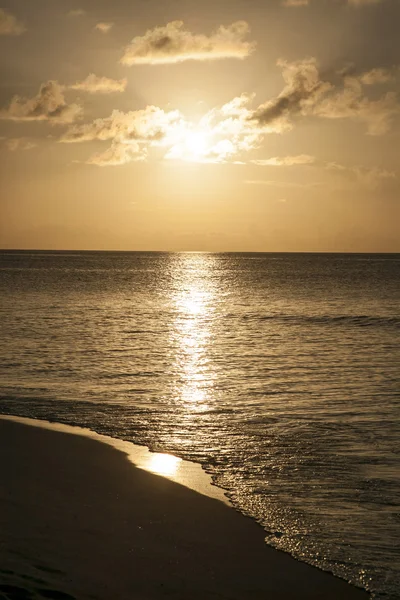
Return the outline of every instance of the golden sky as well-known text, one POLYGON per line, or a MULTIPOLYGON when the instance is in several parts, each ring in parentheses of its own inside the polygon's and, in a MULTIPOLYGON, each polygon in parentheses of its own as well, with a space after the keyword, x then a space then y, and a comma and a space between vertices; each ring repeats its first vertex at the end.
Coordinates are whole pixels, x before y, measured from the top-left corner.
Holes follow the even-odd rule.
POLYGON ((112 0, 0 0, 0 248, 246 251, 400 251, 400 0, 112 0))

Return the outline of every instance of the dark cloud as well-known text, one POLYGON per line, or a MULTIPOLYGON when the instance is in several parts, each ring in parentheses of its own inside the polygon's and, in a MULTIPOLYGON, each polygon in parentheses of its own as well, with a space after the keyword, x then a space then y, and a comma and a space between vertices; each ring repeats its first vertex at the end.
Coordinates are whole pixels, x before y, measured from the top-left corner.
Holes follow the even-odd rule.
POLYGON ((29 99, 15 95, 8 107, 0 111, 0 119, 4 119, 18 121, 48 121, 54 124, 68 124, 73 122, 82 114, 82 107, 77 104, 67 104, 63 93, 64 89, 57 81, 49 81, 46 83, 42 84, 37 95, 33 98, 29 99))
POLYGON ((331 88, 331 83, 320 80, 316 59, 308 59, 291 63, 282 60, 278 61, 278 65, 283 69, 283 76, 286 82, 285 88, 277 98, 262 105, 253 113, 251 119, 256 121, 262 126, 267 126, 277 121, 286 119, 291 116, 298 114, 309 105, 314 103, 331 88))

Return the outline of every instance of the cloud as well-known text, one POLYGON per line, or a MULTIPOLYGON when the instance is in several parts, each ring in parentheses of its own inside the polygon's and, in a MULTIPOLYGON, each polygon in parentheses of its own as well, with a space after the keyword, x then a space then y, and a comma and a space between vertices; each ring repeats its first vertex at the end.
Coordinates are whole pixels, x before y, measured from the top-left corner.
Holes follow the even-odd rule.
POLYGON ((314 156, 303 154, 302 155, 281 157, 274 157, 267 159, 261 159, 250 161, 254 164, 262 166, 286 166, 307 165, 314 164, 316 160, 314 156))
POLYGON ((390 82, 394 80, 394 75, 390 70, 381 68, 376 68, 362 74, 359 78, 360 82, 364 85, 371 85, 382 84, 390 82))
MULTIPOLYGON (((354 166, 348 166, 335 162, 322 161, 313 156, 302 154, 304 155, 281 157, 276 157, 264 160, 252 160, 251 163, 263 166, 303 166, 307 165, 322 171, 339 179, 339 188, 343 189, 343 181, 347 182, 345 187, 362 186, 371 189, 375 189, 381 185, 385 180, 391 180, 396 178, 396 174, 392 171, 378 167, 367 167, 358 165, 354 166)), ((313 187, 323 185, 329 186, 328 182, 309 183, 305 184, 301 182, 283 182, 268 180, 252 180, 247 183, 257 183, 265 185, 304 187, 313 187)))
POLYGON ((185 128, 181 128, 179 136, 175 136, 176 140, 167 153, 166 158, 196 162, 219 163, 233 160, 239 154, 257 148, 261 142, 265 132, 261 131, 255 124, 250 122, 251 111, 248 105, 253 99, 253 95, 243 94, 220 107, 209 110, 197 123, 186 122, 185 128))
POLYGON ((309 4, 309 0, 283 0, 282 5, 286 7, 297 7, 308 6, 309 4))
POLYGON ((117 166, 126 164, 130 162, 144 160, 146 157, 146 150, 140 147, 138 143, 134 142, 130 143, 131 144, 116 142, 114 141, 109 148, 105 151, 94 155, 88 159, 87 163, 102 167, 107 166, 117 166))
POLYGON ((189 60, 211 60, 227 58, 243 59, 251 54, 255 47, 255 42, 243 41, 251 29, 246 21, 239 21, 227 26, 221 26, 209 36, 202 34, 195 34, 184 29, 184 23, 180 21, 173 21, 162 27, 157 27, 148 31, 142 36, 135 37, 127 47, 121 61, 124 65, 143 64, 158 64, 177 63, 189 60))
POLYGON ((361 185, 364 187, 371 189, 376 189, 383 183, 388 180, 392 180, 396 178, 396 174, 392 171, 378 167, 352 166, 347 166, 334 162, 324 164, 325 169, 335 175, 338 175, 348 181, 348 185, 361 185))
POLYGON ((356 189, 375 190, 381 187, 387 182, 396 179, 396 173, 377 167, 353 166, 347 166, 333 162, 327 162, 315 161, 314 164, 325 172, 325 176, 323 180, 308 182, 288 180, 264 180, 256 179, 243 181, 247 184, 289 189, 307 189, 324 188, 330 191, 342 191, 349 190, 353 191, 356 189))
POLYGON ((59 142, 68 143, 75 143, 93 141, 111 141, 111 146, 105 151, 91 157, 88 162, 100 166, 112 166, 124 164, 133 161, 146 159, 148 147, 159 146, 172 146, 179 135, 179 131, 186 126, 180 111, 172 111, 166 112, 160 108, 153 106, 149 106, 144 109, 125 113, 115 109, 109 117, 97 119, 90 123, 70 127, 61 138, 59 142))
POLYGON ((112 22, 100 22, 96 24, 95 29, 101 32, 102 33, 107 34, 111 29, 114 25, 114 23, 112 22))
POLYGON ((276 99, 269 101, 262 105, 251 115, 251 119, 257 122, 260 126, 264 127, 274 125, 283 129, 283 130, 291 128, 289 117, 303 113, 319 101, 333 86, 329 83, 321 80, 317 66, 317 62, 315 58, 312 58, 290 63, 280 58, 277 63, 282 69, 282 73, 286 86, 276 99))
MULTIPOLYGON (((240 152, 247 152, 256 147, 263 133, 259 132, 249 120, 250 109, 246 105, 252 100, 252 96, 243 95, 220 107, 208 111, 197 123, 189 122, 178 110, 166 111, 155 106, 149 106, 144 109, 125 113, 115 109, 109 117, 97 119, 89 123, 72 125, 63 135, 59 141, 67 143, 110 140, 123 145, 135 141, 147 148, 157 146, 166 148, 166 158, 202 162, 223 162, 232 158, 240 152)), ((117 153, 119 158, 122 154, 125 162, 132 152, 117 146, 118 150, 113 149, 113 157, 117 153)), ((114 165, 114 160, 101 161, 114 165)))
POLYGON ((77 17, 84 16, 86 13, 86 11, 82 9, 72 9, 74 10, 70 10, 67 14, 67 16, 72 17, 77 17))
POLYGON ((18 121, 47 121, 53 124, 70 124, 79 118, 82 112, 82 107, 77 104, 67 104, 63 93, 64 89, 57 81, 49 81, 41 85, 39 92, 34 98, 28 99, 15 95, 7 109, 0 110, 0 119, 4 119, 18 121))
POLYGON ((131 150, 119 147, 136 141, 142 149, 156 146, 167 148, 165 158, 201 162, 223 162, 233 159, 238 153, 247 152, 257 147, 264 133, 258 130, 249 120, 250 110, 247 105, 252 100, 252 96, 243 95, 220 107, 210 110, 196 123, 188 121, 179 111, 166 111, 154 106, 149 106, 144 109, 125 113, 115 109, 109 117, 97 119, 90 123, 73 125, 63 135, 59 141, 66 143, 110 140, 118 144, 107 155, 106 161, 101 154, 101 162, 105 164, 119 164, 120 158, 125 162, 130 158, 134 160, 131 150))
MULTIPOLYGON (((351 6, 359 7, 363 6, 380 4, 386 0, 344 0, 345 3, 351 6)), ((282 0, 282 5, 286 7, 299 7, 308 6, 311 4, 311 0, 282 0)))
POLYGON ((19 21, 15 16, 0 8, 0 35, 20 35, 26 31, 24 24, 19 21))
POLYGON ((91 123, 80 125, 75 125, 69 128, 59 141, 66 143, 72 143, 98 140, 102 141, 111 140, 115 140, 122 143, 134 141, 143 142, 153 142, 158 143, 170 133, 171 128, 179 127, 183 119, 178 111, 171 111, 167 112, 155 106, 149 106, 144 109, 125 113, 115 109, 109 117, 97 119, 91 123))
POLYGON ((394 116, 400 113, 400 106, 396 92, 389 91, 377 99, 370 99, 365 92, 365 86, 369 87, 379 84, 387 83, 393 80, 389 71, 382 69, 374 69, 359 75, 348 75, 349 69, 339 72, 331 72, 330 77, 331 81, 325 80, 320 75, 317 63, 314 58, 290 63, 280 59, 277 64, 282 68, 282 74, 286 84, 282 92, 274 99, 263 104, 253 111, 249 118, 264 129, 273 127, 275 131, 292 129, 294 118, 315 116, 331 119, 349 119, 361 121, 366 124, 368 135, 380 135, 386 133, 390 128, 394 116))
MULTIPOLYGON (((374 100, 369 99, 364 93, 362 78, 350 77, 345 77, 342 88, 322 100, 314 108, 314 114, 318 116, 330 119, 349 119, 361 121, 366 124, 368 135, 381 135, 387 133, 390 129, 393 118, 400 113, 400 106, 397 94, 391 91, 386 93, 378 99, 374 100)), ((372 85, 370 80, 367 85, 372 85)))
POLYGON ((26 138, 21 137, 23 138, 10 138, 5 141, 5 144, 8 149, 12 152, 14 152, 18 150, 30 150, 36 147, 37 145, 26 138))
POLYGON ((309 189, 313 188, 322 187, 325 185, 323 182, 310 182, 306 183, 289 181, 269 180, 245 180, 244 183, 252 185, 261 185, 274 187, 281 188, 290 188, 297 189, 295 188, 309 189))
POLYGON ((383 2, 385 0, 348 0, 348 4, 354 6, 362 6, 378 4, 383 2))
MULTIPOLYGON (((377 69, 350 75, 350 67, 343 71, 332 70, 322 76, 313 57, 301 61, 289 62, 282 60, 278 61, 285 82, 281 94, 253 109, 254 94, 243 94, 220 106, 207 111, 202 117, 195 121, 186 119, 178 110, 166 111, 153 105, 141 110, 126 112, 115 110, 108 117, 95 120, 89 123, 71 125, 61 138, 60 142, 69 143, 91 141, 111 141, 112 145, 105 156, 96 154, 96 163, 115 164, 137 159, 137 154, 124 146, 136 141, 143 152, 155 146, 166 148, 164 157, 168 159, 204 163, 222 163, 227 162, 244 164, 242 156, 260 148, 267 134, 282 134, 292 129, 296 121, 303 118, 353 119, 366 124, 368 133, 376 135, 386 132, 391 125, 392 118, 400 112, 398 99, 394 92, 388 91, 377 97, 375 86, 388 84, 394 80, 391 71, 377 69), (374 95, 372 100, 365 94, 371 90, 374 95)), ((308 153, 263 159, 250 158, 249 163, 266 166, 285 167, 305 165, 327 167, 308 153)))
POLYGON ((94 74, 90 74, 85 80, 76 83, 70 86, 70 89, 78 90, 94 94, 98 93, 105 94, 124 92, 127 85, 127 79, 115 80, 105 77, 99 77, 94 74))

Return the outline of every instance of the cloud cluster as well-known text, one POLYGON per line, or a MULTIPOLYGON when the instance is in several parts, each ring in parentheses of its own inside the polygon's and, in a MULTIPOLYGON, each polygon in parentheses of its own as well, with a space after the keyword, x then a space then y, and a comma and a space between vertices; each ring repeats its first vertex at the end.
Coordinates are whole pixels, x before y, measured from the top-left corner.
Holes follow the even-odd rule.
MULTIPOLYGON (((349 68, 343 71, 332 71, 329 76, 321 76, 315 58, 309 58, 301 61, 289 62, 282 60, 278 61, 284 80, 282 93, 253 109, 254 95, 244 94, 219 107, 209 110, 196 122, 188 120, 178 111, 166 111, 154 106, 149 106, 145 109, 126 113, 116 110, 108 117, 84 124, 71 126, 62 137, 62 142, 111 141, 112 147, 89 162, 101 165, 125 164, 131 160, 142 159, 153 145, 166 147, 165 159, 220 163, 225 162, 243 162, 242 156, 248 154, 261 146, 265 136, 269 134, 282 134, 290 130, 299 118, 351 119, 364 123, 370 135, 379 135, 387 132, 395 115, 400 114, 400 106, 395 92, 387 92, 370 100, 366 92, 375 86, 385 85, 393 80, 393 73, 382 68, 356 74, 349 68)), ((250 160, 254 164, 270 166, 316 165, 315 158, 307 154, 303 155, 250 160)))
POLYGON ((19 35, 26 31, 24 24, 19 21, 15 16, 0 8, 0 35, 19 35))
POLYGON ((121 93, 126 90, 127 83, 127 79, 125 78, 121 80, 116 80, 105 77, 99 77, 92 73, 84 80, 69 86, 72 89, 86 92, 94 94, 101 93, 99 94, 121 93))
POLYGON ((143 159, 150 148, 156 146, 166 148, 165 157, 169 159, 187 160, 199 162, 224 162, 235 158, 239 153, 248 152, 259 145, 265 132, 257 129, 249 119, 251 112, 248 105, 252 100, 252 96, 243 95, 220 107, 210 110, 196 123, 189 121, 178 111, 166 111, 154 106, 149 106, 142 110, 126 112, 114 110, 109 117, 97 119, 90 123, 71 126, 61 138, 60 142, 69 143, 96 141, 111 141, 112 145, 106 152, 96 156, 88 161, 101 166, 123 164, 132 160, 143 159))
POLYGON ((202 34, 196 34, 184 29, 183 21, 173 21, 162 27, 157 27, 148 31, 142 36, 136 36, 125 49, 121 62, 126 65, 143 64, 156 64, 177 63, 189 60, 211 60, 227 58, 243 59, 251 54, 255 47, 255 43, 244 41, 250 30, 248 24, 244 21, 239 21, 227 26, 221 26, 209 36, 202 34))
POLYGON ((89 159, 88 163, 100 166, 109 166, 125 164, 134 160, 142 160, 146 157, 148 146, 172 145, 179 131, 186 126, 180 111, 172 111, 166 112, 160 108, 153 106, 149 106, 144 109, 125 113, 115 109, 109 117, 97 119, 90 123, 71 126, 59 140, 64 143, 75 143, 93 141, 111 141, 111 146, 104 152, 99 153, 89 159))
MULTIPOLYGON (((332 69, 321 73, 315 57, 291 62, 281 59, 276 63, 281 70, 284 83, 281 91, 277 96, 254 107, 254 94, 243 94, 220 106, 209 110, 196 122, 188 120, 177 110, 165 111, 157 106, 148 106, 144 109, 126 112, 114 109, 110 116, 87 123, 76 123, 82 114, 82 106, 77 103, 67 103, 64 93, 67 89, 96 94, 108 94, 126 91, 127 79, 116 80, 91 74, 83 80, 68 86, 52 81, 42 84, 38 94, 32 98, 13 97, 8 107, 0 111, 0 118, 18 121, 43 121, 69 126, 59 141, 66 143, 110 141, 110 147, 90 158, 88 162, 101 166, 125 164, 134 160, 144 160, 151 147, 165 147, 165 157, 169 159, 202 162, 243 162, 243 157, 261 146, 266 135, 281 134, 291 130, 297 121, 306 118, 349 119, 362 122, 370 135, 382 135, 390 129, 393 118, 400 113, 398 96, 392 91, 385 91, 385 87, 396 80, 398 69, 377 68, 359 73, 351 64, 341 71, 332 69)), ((238 35, 248 31, 247 24, 237 23, 227 28, 222 27, 209 38, 192 34, 182 29, 182 23, 173 22, 171 31, 179 32, 175 45, 166 41, 160 42, 157 52, 152 54, 156 38, 166 28, 158 28, 148 32, 144 37, 153 49, 133 54, 151 62, 183 60, 204 57, 205 48, 211 55, 222 48, 215 41, 227 40, 227 33, 238 35)), ((250 160, 252 164, 272 166, 316 165, 315 158, 307 154, 302 155, 250 160)))
POLYGON ((29 99, 23 98, 19 96, 14 96, 7 108, 0 110, 0 119, 4 119, 18 121, 47 121, 53 124, 63 125, 72 123, 78 119, 82 112, 82 107, 76 103, 70 104, 66 103, 64 95, 64 88, 56 81, 49 81, 46 83, 42 84, 37 95, 33 98, 29 99))
POLYGON ((279 59, 278 64, 282 69, 282 74, 286 84, 283 90, 276 98, 261 105, 253 112, 250 118, 261 127, 265 129, 271 128, 283 131, 290 129, 293 125, 293 120, 297 118, 315 116, 331 119, 350 119, 366 123, 367 131, 370 135, 380 135, 385 133, 389 130, 393 117, 400 113, 400 105, 396 92, 387 92, 377 99, 370 99, 364 88, 392 81, 392 76, 389 71, 382 69, 376 69, 357 75, 349 75, 347 71, 340 73, 331 73, 330 81, 326 78, 321 77, 316 60, 312 58, 290 63, 279 59))

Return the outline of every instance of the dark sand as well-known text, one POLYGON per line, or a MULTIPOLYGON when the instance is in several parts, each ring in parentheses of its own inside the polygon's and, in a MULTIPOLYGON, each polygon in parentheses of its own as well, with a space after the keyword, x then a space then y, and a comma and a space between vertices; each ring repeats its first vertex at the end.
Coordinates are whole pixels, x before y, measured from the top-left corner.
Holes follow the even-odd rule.
POLYGON ((0 598, 11 600, 48 598, 55 600, 147 600, 160 598, 194 600, 223 599, 360 600, 368 598, 367 594, 332 576, 302 563, 265 545, 263 529, 224 504, 163 478, 133 467, 124 454, 105 444, 83 437, 32 427, 0 419, 0 598))

